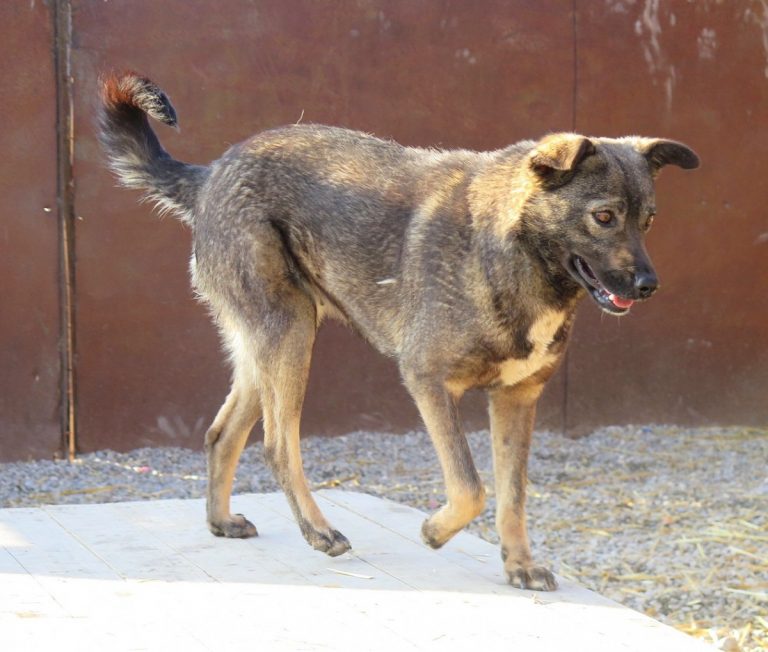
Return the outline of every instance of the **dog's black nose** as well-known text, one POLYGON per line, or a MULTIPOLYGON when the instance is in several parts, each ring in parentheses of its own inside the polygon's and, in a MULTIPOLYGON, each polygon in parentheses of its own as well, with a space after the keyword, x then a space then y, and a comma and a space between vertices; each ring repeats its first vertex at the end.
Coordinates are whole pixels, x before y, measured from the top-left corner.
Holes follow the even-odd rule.
POLYGON ((635 276, 634 286, 639 299, 646 299, 655 293, 658 287, 658 279, 654 272, 650 271, 640 271, 635 276))

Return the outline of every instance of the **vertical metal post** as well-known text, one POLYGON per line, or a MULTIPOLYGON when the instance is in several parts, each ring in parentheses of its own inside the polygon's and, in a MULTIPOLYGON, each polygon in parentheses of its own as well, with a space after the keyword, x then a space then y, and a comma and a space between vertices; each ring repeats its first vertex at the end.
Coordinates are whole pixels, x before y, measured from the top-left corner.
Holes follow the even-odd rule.
POLYGON ((69 460, 74 460, 76 450, 75 324, 75 264, 74 255, 75 233, 73 159, 73 114, 71 60, 71 0, 53 0, 54 39, 53 55, 56 80, 57 177, 57 212, 59 243, 59 281, 61 370, 60 393, 62 446, 69 460))

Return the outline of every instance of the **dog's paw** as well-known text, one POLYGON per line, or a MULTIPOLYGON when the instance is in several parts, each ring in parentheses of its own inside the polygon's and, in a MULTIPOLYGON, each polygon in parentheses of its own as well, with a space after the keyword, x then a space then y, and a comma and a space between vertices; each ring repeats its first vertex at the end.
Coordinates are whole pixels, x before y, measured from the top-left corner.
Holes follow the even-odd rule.
POLYGON ((227 520, 216 523, 208 521, 208 526, 211 532, 217 536, 231 538, 246 538, 258 536, 257 528, 241 514, 234 514, 227 520))
POLYGON ((423 522, 421 530, 421 538, 426 544, 435 549, 442 547, 450 537, 446 537, 440 528, 433 522, 430 517, 423 522))
POLYGON ((332 557, 338 556, 351 549, 351 545, 348 539, 337 530, 331 529, 323 531, 315 529, 307 523, 301 530, 303 535, 307 541, 314 549, 327 554, 332 557))
POLYGON ((542 566, 507 561, 505 564, 505 570, 509 584, 516 588, 543 591, 554 591, 557 587, 557 582, 552 572, 542 566))

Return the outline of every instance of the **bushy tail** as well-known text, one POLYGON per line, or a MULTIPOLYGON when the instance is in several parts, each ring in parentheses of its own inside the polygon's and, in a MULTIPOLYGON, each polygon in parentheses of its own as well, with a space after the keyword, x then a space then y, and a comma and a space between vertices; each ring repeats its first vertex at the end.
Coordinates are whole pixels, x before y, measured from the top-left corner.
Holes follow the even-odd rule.
POLYGON ((112 74, 103 78, 101 82, 101 107, 99 117, 100 141, 109 158, 110 166, 123 186, 147 190, 147 198, 155 202, 164 211, 171 211, 187 223, 191 224, 199 190, 208 173, 208 167, 187 164, 174 159, 164 150, 149 123, 147 115, 172 127, 177 127, 176 113, 168 98, 160 88, 148 79, 133 73, 112 74))

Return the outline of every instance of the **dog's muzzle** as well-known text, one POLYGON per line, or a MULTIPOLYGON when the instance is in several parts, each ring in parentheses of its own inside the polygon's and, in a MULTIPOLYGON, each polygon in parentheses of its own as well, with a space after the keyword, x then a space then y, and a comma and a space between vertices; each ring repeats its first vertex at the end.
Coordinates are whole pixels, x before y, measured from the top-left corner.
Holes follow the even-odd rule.
POLYGON ((574 254, 570 259, 568 267, 570 272, 588 292, 601 309, 613 315, 625 315, 636 300, 643 300, 652 296, 658 287, 658 280, 653 270, 644 270, 633 275, 631 291, 618 293, 611 290, 601 281, 585 259, 574 254))

